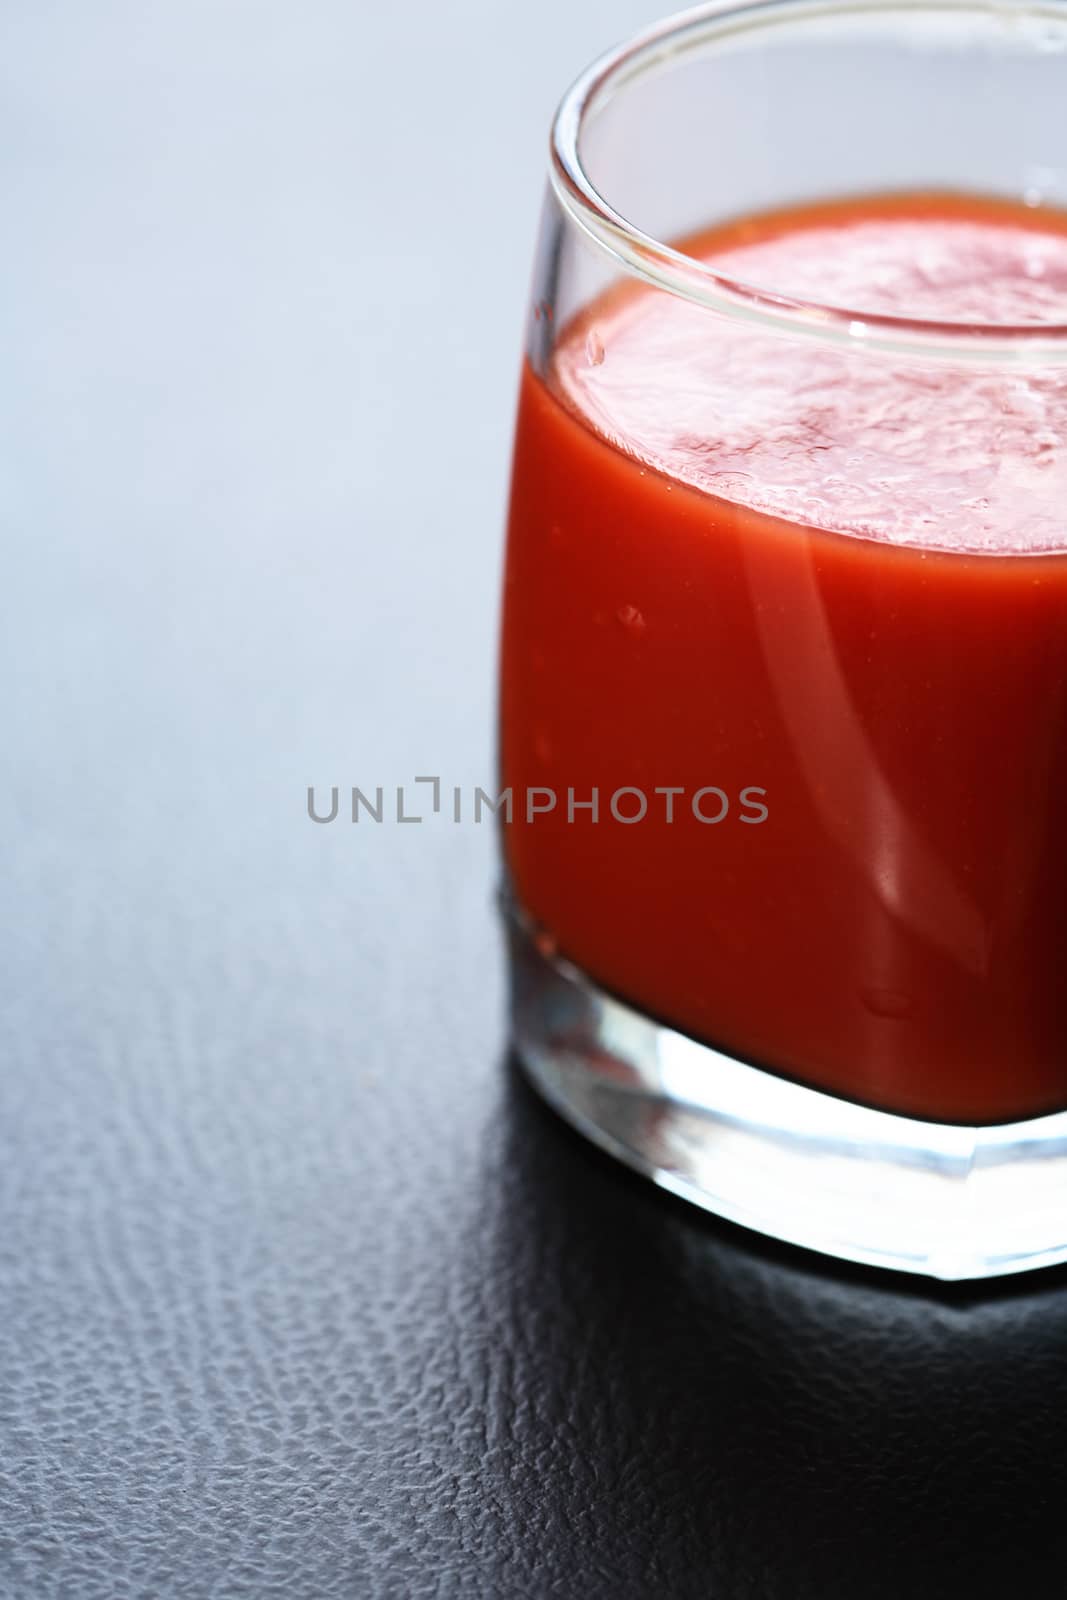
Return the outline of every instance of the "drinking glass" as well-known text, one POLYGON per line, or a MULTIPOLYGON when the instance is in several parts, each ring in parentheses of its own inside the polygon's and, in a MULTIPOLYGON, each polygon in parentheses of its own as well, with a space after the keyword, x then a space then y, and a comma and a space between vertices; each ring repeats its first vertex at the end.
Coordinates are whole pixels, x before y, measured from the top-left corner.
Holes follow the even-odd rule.
POLYGON ((838 1256, 951 1279, 1005 1273, 1067 1259, 1067 219, 1056 207, 1067 197, 1067 9, 1063 5, 762 2, 705 6, 662 24, 596 62, 565 96, 555 120, 521 380, 503 603, 500 718, 501 826, 515 1049, 534 1083, 573 1125, 661 1185, 740 1224, 838 1256), (907 225, 899 256, 857 282, 836 242, 866 215, 875 256, 887 222, 907 225), (950 223, 1012 261, 993 295, 936 230, 950 223), (798 215, 815 246, 789 253, 798 215))

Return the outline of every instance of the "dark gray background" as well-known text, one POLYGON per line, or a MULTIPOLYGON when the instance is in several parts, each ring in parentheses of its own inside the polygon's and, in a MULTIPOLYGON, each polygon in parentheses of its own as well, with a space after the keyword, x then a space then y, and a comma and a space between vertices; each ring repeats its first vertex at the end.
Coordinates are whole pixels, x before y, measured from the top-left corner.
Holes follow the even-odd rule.
POLYGON ((7 4, 0 19, 4 242, 1 273, 4 767, 0 1240, 0 1594, 13 1600, 121 1597, 705 1597, 784 1600, 984 1594, 988 1583, 1050 1593, 1063 1566, 1065 1279, 1055 1274, 976 1296, 836 1269, 692 1214, 593 1154, 536 1104, 506 1061, 490 828, 311 825, 305 785, 394 784, 428 772, 468 788, 491 781, 496 606, 508 443, 548 117, 559 90, 591 54, 648 17, 645 4, 418 6, 219 0, 7 4))

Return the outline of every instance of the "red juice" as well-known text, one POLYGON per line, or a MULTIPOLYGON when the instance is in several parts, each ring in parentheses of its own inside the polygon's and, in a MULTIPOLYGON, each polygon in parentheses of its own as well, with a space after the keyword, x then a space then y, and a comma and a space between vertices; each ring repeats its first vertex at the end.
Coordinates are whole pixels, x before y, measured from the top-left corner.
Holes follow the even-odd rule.
MULTIPOLYGON (((516 806, 504 843, 513 894, 561 953, 603 987, 689 1035, 780 1073, 868 1104, 936 1120, 989 1124, 1067 1108, 1067 375, 1057 367, 912 362, 872 352, 858 362, 824 341, 783 338, 633 284, 588 307, 561 335, 544 373, 522 373, 507 561, 502 660, 501 765, 516 806), (528 819, 522 796, 534 789, 552 793, 555 806, 528 819), (598 790, 599 816, 580 807, 598 790)), ((687 242, 687 251, 735 278, 802 299, 956 324, 1067 322, 1067 217, 999 202, 924 194, 819 206, 738 223, 687 242)))

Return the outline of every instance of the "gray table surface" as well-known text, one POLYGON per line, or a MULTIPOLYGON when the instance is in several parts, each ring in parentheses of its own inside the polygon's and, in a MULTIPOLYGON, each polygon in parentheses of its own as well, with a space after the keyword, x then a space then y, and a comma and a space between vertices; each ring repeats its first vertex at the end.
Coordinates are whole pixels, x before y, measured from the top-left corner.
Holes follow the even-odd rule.
POLYGON ((4 772, 0 1265, 0 1592, 14 1596, 200 1592, 197 1521, 222 1506, 232 1532, 232 1567, 210 1592, 321 1594, 323 1561, 359 1507, 339 1502, 300 1523, 301 1469, 285 1476, 278 1439, 303 1463, 330 1432, 338 1470, 389 1454, 390 1418, 365 1412, 361 1372, 344 1369, 345 1319, 353 1299, 391 1304, 420 1265, 414 1173, 435 1173, 422 1201, 452 1214, 458 1251, 470 1250, 484 1197, 469 1189, 501 1091, 501 968, 491 903, 490 829, 313 827, 305 816, 306 784, 393 784, 430 771, 465 786, 491 781, 497 596, 509 439, 549 114, 569 74, 649 13, 625 0, 540 5, 535 15, 479 0, 445 6, 285 0, 36 0, 0 14, 2 459, 4 772), (379 1183, 369 1217, 360 1164, 388 1150, 394 1184, 379 1183), (271 1531, 284 1505, 297 1506, 287 1543, 271 1531))

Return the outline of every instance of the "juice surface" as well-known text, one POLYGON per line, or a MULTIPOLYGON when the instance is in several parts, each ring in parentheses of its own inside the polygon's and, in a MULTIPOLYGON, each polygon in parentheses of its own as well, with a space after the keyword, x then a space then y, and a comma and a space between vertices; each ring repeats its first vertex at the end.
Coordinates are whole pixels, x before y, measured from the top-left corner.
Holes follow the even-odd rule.
MULTIPOLYGON (((1067 366, 908 363, 761 331, 653 290, 629 286, 587 309, 561 336, 546 373, 522 373, 507 564, 502 663, 501 778, 517 798, 504 849, 515 895, 569 958, 605 987, 686 1032, 769 1068, 858 1100, 924 1117, 969 1123, 1009 1120, 1067 1107, 1067 366), (647 798, 647 813, 631 824, 611 816, 608 798, 624 786, 647 798), (556 796, 554 808, 527 820, 521 796, 534 787, 556 796), (596 790, 600 813, 566 807, 596 790)), ((1067 323, 1067 217, 1005 204, 937 195, 826 205, 734 224, 684 246, 726 274, 769 290, 849 308, 962 323, 1067 323)))

